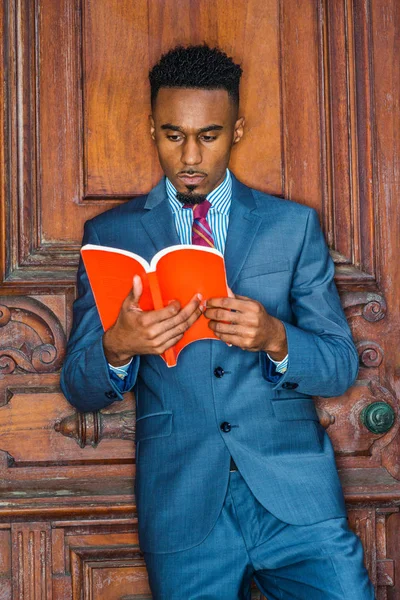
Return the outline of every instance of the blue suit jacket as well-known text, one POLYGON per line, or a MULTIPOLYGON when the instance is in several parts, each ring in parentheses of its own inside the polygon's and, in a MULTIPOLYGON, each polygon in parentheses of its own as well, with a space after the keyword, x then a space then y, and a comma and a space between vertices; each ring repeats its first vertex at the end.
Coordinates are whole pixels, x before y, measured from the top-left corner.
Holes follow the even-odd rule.
MULTIPOLYGON (((160 357, 148 355, 135 358, 130 375, 137 402, 137 469, 136 490, 141 548, 151 552, 171 552, 191 547, 201 542, 212 528, 220 512, 227 488, 231 454, 256 498, 277 517, 289 523, 301 525, 346 515, 344 501, 330 441, 318 419, 312 396, 340 396, 355 381, 358 359, 333 281, 334 269, 315 211, 303 205, 273 197, 247 187, 234 178, 232 202, 225 254, 228 283, 233 291, 261 302, 269 313, 282 320, 286 328, 289 351, 289 368, 283 377, 274 378, 269 371, 267 355, 242 350, 218 341, 200 341, 190 345, 180 354, 177 367, 168 369, 160 357), (219 426, 228 421, 233 428, 225 434, 219 426), (220 365, 225 375, 216 378, 214 371, 220 365)), ((78 274, 78 298, 74 305, 74 321, 61 380, 63 392, 69 401, 81 411, 101 409, 122 396, 111 380, 102 345, 102 328, 82 262, 78 274)), ((163 181, 147 195, 128 202, 98 216, 85 224, 84 242, 117 247, 136 252, 149 261, 157 251, 179 242, 163 181)))

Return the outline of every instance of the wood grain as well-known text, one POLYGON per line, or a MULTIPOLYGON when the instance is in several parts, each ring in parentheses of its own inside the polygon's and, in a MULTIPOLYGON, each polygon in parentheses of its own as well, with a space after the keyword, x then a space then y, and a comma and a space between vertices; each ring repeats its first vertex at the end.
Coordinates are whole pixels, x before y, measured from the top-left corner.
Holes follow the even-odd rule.
POLYGON ((150 597, 138 543, 134 493, 133 396, 97 415, 76 416, 59 391, 59 370, 70 327, 77 261, 84 220, 149 190, 161 175, 155 151, 148 137, 149 92, 147 73, 160 55, 179 42, 219 45, 244 68, 240 110, 247 118, 246 136, 232 154, 231 168, 246 184, 308 204, 318 211, 336 266, 336 281, 361 360, 357 384, 342 397, 315 400, 333 443, 353 526, 366 548, 366 561, 380 600, 400 600, 399 582, 395 580, 399 566, 400 440, 400 260, 399 201, 400 157, 400 6, 397 0, 354 0, 286 2, 282 0, 165 0, 129 2, 125 0, 12 0, 0 5, 2 33, 0 115, 0 304, 2 308, 0 330, 0 600, 15 598, 70 600, 84 596, 107 600, 150 597), (393 427, 385 434, 371 434, 360 421, 361 409, 378 400, 388 403, 397 414, 393 427), (50 360, 46 362, 42 347, 46 346, 50 360))

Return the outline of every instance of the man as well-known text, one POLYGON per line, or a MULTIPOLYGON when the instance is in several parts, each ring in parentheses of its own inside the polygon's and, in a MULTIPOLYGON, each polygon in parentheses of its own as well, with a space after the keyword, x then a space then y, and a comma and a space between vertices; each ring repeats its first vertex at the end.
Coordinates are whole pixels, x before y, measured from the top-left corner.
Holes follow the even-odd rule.
POLYGON ((150 130, 166 177, 150 193, 100 215, 85 224, 84 242, 122 248, 140 254, 148 261, 159 249, 182 242, 212 245, 224 253, 229 287, 229 298, 194 298, 184 307, 175 301, 159 311, 140 311, 139 304, 142 286, 139 276, 134 278, 132 292, 125 300, 116 323, 104 335, 82 262, 78 274, 79 297, 74 306, 74 323, 62 376, 62 388, 69 401, 82 411, 98 410, 123 397, 123 392, 134 387, 137 406, 137 471, 136 488, 140 538, 154 599, 249 599, 251 577, 270 599, 369 599, 375 596, 365 568, 360 540, 348 529, 344 501, 330 440, 319 423, 312 396, 341 396, 356 378, 358 359, 333 281, 334 269, 314 210, 246 187, 227 170, 231 150, 244 135, 244 118, 238 116, 240 67, 219 50, 205 46, 179 47, 164 55, 150 73, 152 100, 150 130), (168 369, 159 355, 174 344, 203 312, 220 341, 201 340, 182 350, 177 367, 168 369))

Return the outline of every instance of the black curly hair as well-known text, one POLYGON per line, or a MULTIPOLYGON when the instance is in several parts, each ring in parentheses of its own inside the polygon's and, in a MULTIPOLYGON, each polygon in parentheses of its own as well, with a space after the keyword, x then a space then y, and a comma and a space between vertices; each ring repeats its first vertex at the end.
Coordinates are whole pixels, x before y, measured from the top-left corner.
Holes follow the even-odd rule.
POLYGON ((151 89, 151 103, 153 108, 159 89, 163 87, 172 88, 226 89, 237 108, 239 104, 239 85, 242 69, 239 65, 234 63, 232 58, 218 48, 211 48, 206 44, 200 45, 178 46, 172 49, 162 56, 158 63, 149 71, 149 77, 151 89))

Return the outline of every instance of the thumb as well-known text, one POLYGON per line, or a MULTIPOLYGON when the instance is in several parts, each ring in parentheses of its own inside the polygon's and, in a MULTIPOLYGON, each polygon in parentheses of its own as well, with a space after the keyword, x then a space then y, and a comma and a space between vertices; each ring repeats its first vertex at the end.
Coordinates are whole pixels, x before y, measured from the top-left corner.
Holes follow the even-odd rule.
POLYGON ((233 298, 237 297, 235 295, 229 287, 227 286, 228 293, 228 297, 233 298))
POLYGON ((132 296, 131 302, 134 308, 139 308, 139 303, 143 290, 143 286, 141 278, 138 274, 133 277, 132 296))

